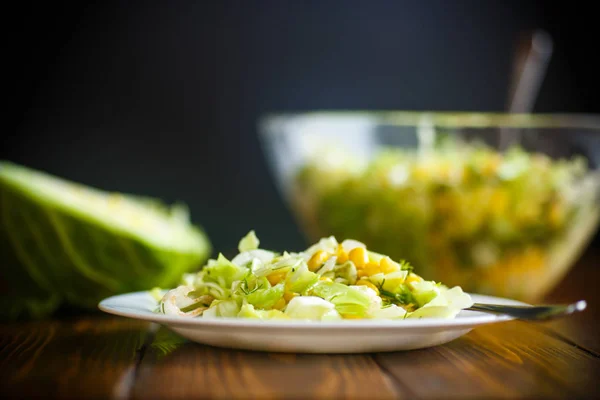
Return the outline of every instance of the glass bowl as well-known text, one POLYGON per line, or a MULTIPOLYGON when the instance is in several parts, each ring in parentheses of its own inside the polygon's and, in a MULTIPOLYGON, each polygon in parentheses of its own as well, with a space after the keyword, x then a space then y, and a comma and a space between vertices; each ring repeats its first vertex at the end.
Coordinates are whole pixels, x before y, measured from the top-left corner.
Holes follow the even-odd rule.
POLYGON ((266 115, 260 121, 261 143, 278 188, 309 242, 332 234, 339 240, 350 238, 364 242, 371 250, 410 262, 423 277, 451 286, 459 285, 466 291, 531 301, 539 300, 558 284, 596 232, 600 214, 598 205, 600 148, 600 117, 595 115, 558 115, 372 111, 341 111, 266 115))

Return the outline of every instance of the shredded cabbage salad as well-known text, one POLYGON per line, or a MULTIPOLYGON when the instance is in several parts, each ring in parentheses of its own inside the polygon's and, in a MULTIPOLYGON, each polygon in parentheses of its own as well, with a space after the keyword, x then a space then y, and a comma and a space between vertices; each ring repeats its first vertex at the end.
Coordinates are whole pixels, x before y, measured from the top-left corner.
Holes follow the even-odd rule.
POLYGON ((454 318, 461 309, 470 307, 473 303, 470 296, 459 287, 448 288, 440 283, 425 280, 414 272, 410 264, 405 261, 394 261, 388 257, 368 250, 363 243, 353 240, 345 240, 340 243, 333 236, 324 238, 304 251, 279 253, 259 248, 260 243, 253 230, 239 241, 238 253, 231 261, 221 254, 215 259, 211 259, 197 274, 184 274, 182 285, 169 291, 163 296, 157 288, 152 292, 159 303, 156 312, 168 315, 203 318, 249 318, 263 320, 294 320, 335 321, 349 319, 369 319, 392 320, 410 318, 454 318))

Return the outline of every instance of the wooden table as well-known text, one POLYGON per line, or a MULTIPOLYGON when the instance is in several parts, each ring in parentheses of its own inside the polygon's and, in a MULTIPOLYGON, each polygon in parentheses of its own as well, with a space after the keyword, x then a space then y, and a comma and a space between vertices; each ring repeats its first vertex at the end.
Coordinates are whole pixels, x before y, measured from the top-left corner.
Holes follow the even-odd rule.
POLYGON ((166 330, 143 322, 99 314, 80 316, 66 316, 41 322, 0 325, 0 398, 172 398, 445 398, 600 398, 600 271, 596 265, 600 252, 589 250, 557 289, 547 297, 547 301, 573 301, 584 297, 588 302, 588 310, 569 319, 534 324, 516 321, 481 327, 446 345, 428 349, 394 353, 362 355, 310 355, 276 354, 221 349, 187 342, 166 330))

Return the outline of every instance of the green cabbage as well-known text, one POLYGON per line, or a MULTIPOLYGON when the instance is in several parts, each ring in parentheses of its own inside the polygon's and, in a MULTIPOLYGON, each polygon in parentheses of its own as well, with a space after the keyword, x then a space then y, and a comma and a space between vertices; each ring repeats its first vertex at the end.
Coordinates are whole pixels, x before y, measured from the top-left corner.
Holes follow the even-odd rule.
POLYGON ((187 210, 183 205, 167 206, 157 200, 101 191, 8 162, 0 162, 0 261, 2 265, 0 276, 0 319, 47 316, 63 304, 86 309, 95 309, 100 300, 114 294, 150 289, 157 286, 169 287, 177 283, 184 273, 201 266, 211 252, 210 242, 202 230, 190 224, 187 210))
POLYGON ((335 308, 334 304, 316 296, 300 296, 292 299, 286 307, 285 314, 294 319, 317 320, 340 320, 341 317, 335 308))
POLYGON ((202 271, 205 282, 213 282, 217 283, 222 287, 231 287, 232 283, 243 279, 249 272, 247 268, 236 265, 221 254, 219 254, 217 260, 210 260, 207 266, 202 271))
POLYGON ((241 239, 238 245, 238 249, 240 253, 258 249, 260 242, 255 233, 252 229, 245 237, 241 239))
POLYGON ((284 284, 277 284, 277 285, 263 289, 258 289, 248 294, 245 298, 248 303, 253 305, 257 308, 262 309, 269 309, 276 305, 279 300, 283 297, 285 287, 284 284))
POLYGON ((381 287, 385 290, 393 291, 397 288, 404 282, 408 275, 408 271, 400 271, 396 272, 393 272, 385 275, 384 280, 381 287))
POLYGON ((461 288, 457 286, 447 290, 445 287, 441 287, 437 295, 424 305, 408 315, 408 318, 454 318, 461 310, 472 306, 473 302, 470 296, 463 292, 461 288))
POLYGON ((381 308, 377 310, 373 313, 372 317, 378 319, 402 319, 407 316, 407 312, 403 308, 393 304, 381 308))
POLYGON ((333 270, 334 270, 334 274, 336 282, 345 284, 350 285, 354 285, 357 280, 357 270, 353 262, 348 261, 345 263, 340 265, 336 265, 333 270))
POLYGON ((246 318, 266 320, 271 319, 282 319, 284 320, 291 318, 285 314, 281 311, 277 310, 263 310, 255 309, 253 305, 249 304, 246 304, 241 307, 240 313, 239 311, 238 316, 240 318, 246 318))
POLYGON ((340 283, 320 281, 311 288, 312 295, 322 298, 334 304, 337 311, 344 316, 351 316, 362 317, 366 316, 371 304, 371 300, 369 295, 360 290, 355 287, 350 287, 340 283))
POLYGON ((409 285, 413 288, 413 295, 418 307, 422 307, 431 301, 435 298, 440 294, 440 287, 433 282, 429 281, 421 281, 419 282, 413 282, 409 285))
POLYGON ((316 274, 308 270, 306 263, 302 263, 297 267, 293 268, 291 273, 287 276, 287 286, 289 291, 297 293, 302 293, 313 285, 318 282, 319 276, 316 274))
POLYGON ((240 311, 240 307, 236 300, 216 300, 211 304, 210 308, 203 312, 202 316, 205 318, 216 317, 228 317, 232 318, 237 317, 240 311))

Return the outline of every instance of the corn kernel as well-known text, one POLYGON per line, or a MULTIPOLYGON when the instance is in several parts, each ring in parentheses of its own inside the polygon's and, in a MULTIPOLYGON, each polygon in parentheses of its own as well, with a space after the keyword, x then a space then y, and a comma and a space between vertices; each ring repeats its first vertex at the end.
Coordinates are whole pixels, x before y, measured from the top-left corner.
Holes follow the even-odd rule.
POLYGON ((285 291, 283 297, 286 302, 290 302, 294 297, 298 296, 298 294, 293 292, 291 292, 285 291))
POLYGON ((337 254, 337 262, 338 264, 342 264, 348 261, 348 255, 346 251, 344 250, 342 245, 340 244, 338 245, 337 254))
POLYGON ((556 227, 560 226, 563 220, 563 214, 561 206, 557 203, 553 203, 550 209, 549 216, 549 220, 552 226, 556 227))
POLYGON ((438 171, 437 171, 440 178, 444 180, 448 180, 450 177, 452 171, 451 170, 451 166, 446 162, 441 162, 438 166, 438 171))
POLYGON ((500 166, 501 160, 499 157, 495 157, 487 160, 483 166, 481 171, 484 176, 491 176, 495 174, 499 166, 500 166))
POLYGON ((508 197, 506 192, 498 189, 493 192, 490 199, 489 204, 492 214, 502 216, 500 215, 504 214, 508 206, 508 197))
POLYGON ((330 256, 330 254, 322 250, 317 250, 319 251, 315 252, 308 262, 308 266, 309 270, 314 272, 315 271, 325 263, 330 256))
POLYGON ((452 205, 452 200, 449 194, 440 194, 435 200, 435 204, 436 208, 439 213, 446 213, 452 211, 453 203, 452 205))
POLYGON ((428 169, 426 166, 422 165, 417 165, 419 166, 414 167, 412 173, 413 177, 418 181, 427 179, 429 174, 428 169))
POLYGON ((286 277, 287 271, 283 270, 285 271, 275 271, 268 275, 267 279, 272 286, 276 285, 280 282, 286 277))
POLYGON ((369 261, 368 255, 366 249, 365 249, 361 247, 356 247, 350 251, 348 255, 349 259, 353 262, 358 269, 363 268, 369 261))
POLYGON ((385 257, 381 259, 379 264, 382 272, 385 274, 393 272, 400 271, 401 268, 399 264, 393 261, 388 257, 385 257))
POLYGON ((332 281, 332 279, 328 277, 323 277, 322 275, 319 279, 319 281, 333 282, 332 281))
POLYGON ((408 312, 414 312, 416 308, 416 306, 414 304, 410 303, 409 304, 400 306, 403 308, 408 312))
POLYGON ((381 268, 379 264, 380 263, 373 262, 369 262, 362 268, 357 270, 357 274, 360 279, 360 277, 371 276, 381 272, 381 268))
POLYGON ((341 314, 342 318, 345 319, 362 319, 362 317, 352 314, 341 314))
POLYGON ((423 281, 423 278, 413 273, 410 273, 407 278, 406 277, 405 283, 419 282, 423 281))
POLYGON ((286 300, 282 297, 273 307, 273 309, 281 310, 282 309, 287 305, 286 300))
POLYGON ((379 295, 379 290, 374 284, 369 281, 362 279, 360 279, 356 284, 356 285, 360 285, 368 287, 372 289, 379 295))

